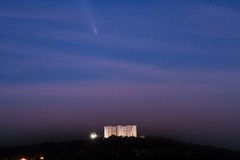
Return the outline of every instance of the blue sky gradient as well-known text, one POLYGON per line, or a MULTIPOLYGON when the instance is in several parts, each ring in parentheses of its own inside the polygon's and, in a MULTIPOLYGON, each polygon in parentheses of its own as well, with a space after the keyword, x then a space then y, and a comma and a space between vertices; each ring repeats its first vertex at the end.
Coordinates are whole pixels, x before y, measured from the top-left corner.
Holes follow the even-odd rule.
POLYGON ((0 129, 0 145, 11 145, 46 141, 51 140, 75 139, 87 136, 90 131, 97 131, 102 134, 103 125, 120 124, 138 124, 140 134, 148 134, 161 135, 201 143, 240 149, 240 122, 240 62, 240 2, 236 0, 173 0, 169 1, 163 0, 138 1, 128 0, 124 1, 72 0, 67 1, 59 0, 20 0, 0 0, 0 129), (96 28, 97 34, 93 33, 96 28))

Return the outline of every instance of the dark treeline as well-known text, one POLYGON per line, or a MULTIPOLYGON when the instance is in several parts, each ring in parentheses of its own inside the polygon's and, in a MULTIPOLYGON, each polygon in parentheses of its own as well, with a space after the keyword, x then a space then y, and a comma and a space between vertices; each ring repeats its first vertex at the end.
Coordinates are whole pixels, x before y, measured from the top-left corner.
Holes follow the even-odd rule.
POLYGON ((36 145, 13 147, 8 147, 0 148, 0 160, 18 160, 24 157, 28 160, 39 160, 42 156, 46 160, 93 160, 97 159, 114 160, 160 160, 209 160, 218 159, 231 160, 240 159, 240 152, 230 150, 221 148, 217 148, 210 146, 206 146, 188 143, 181 142, 167 138, 158 137, 130 138, 111 137, 107 139, 99 138, 92 140, 83 140, 71 142, 50 142, 42 144, 36 145))

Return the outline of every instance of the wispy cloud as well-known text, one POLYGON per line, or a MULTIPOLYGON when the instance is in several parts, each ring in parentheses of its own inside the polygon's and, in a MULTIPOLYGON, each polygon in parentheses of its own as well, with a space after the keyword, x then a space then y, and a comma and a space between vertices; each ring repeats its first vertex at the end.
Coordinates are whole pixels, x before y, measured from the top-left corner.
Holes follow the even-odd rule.
POLYGON ((21 4, 18 4, 18 2, 14 2, 12 3, 18 5, 16 6, 12 5, 3 7, 5 6, 4 5, 0 7, 0 18, 8 18, 34 20, 42 20, 55 21, 76 22, 76 21, 80 22, 78 18, 84 18, 83 16, 83 12, 79 11, 79 6, 75 3, 70 3, 73 5, 69 6, 64 6, 60 3, 53 3, 51 2, 47 4, 47 3, 34 3, 30 1, 26 1, 21 4))
POLYGON ((240 24, 237 22, 239 22, 240 12, 229 8, 206 3, 194 2, 189 2, 187 6, 187 3, 184 7, 187 9, 180 13, 178 12, 170 13, 168 10, 164 11, 172 15, 173 17, 173 21, 169 21, 168 25, 172 28, 183 32, 197 35, 221 38, 240 38, 240 34, 239 30, 240 24), (180 24, 176 24, 176 22, 180 22, 180 24))
POLYGON ((157 52, 163 54, 174 53, 196 55, 201 54, 218 56, 219 55, 237 55, 236 51, 240 48, 236 45, 234 45, 234 49, 223 45, 217 47, 215 44, 215 40, 213 40, 212 45, 208 45, 203 41, 207 41, 208 37, 227 38, 239 38, 239 12, 227 8, 196 2, 180 3, 173 13, 173 8, 166 8, 159 2, 148 5, 153 9, 143 14, 141 13, 144 8, 136 9, 136 12, 132 11, 130 15, 121 13, 126 8, 118 7, 113 9, 118 10, 113 14, 107 14, 111 8, 107 10, 108 12, 103 12, 100 8, 97 12, 96 19, 99 19, 99 34, 95 36, 92 32, 86 33, 87 25, 81 7, 74 7, 74 9, 59 13, 60 10, 56 9, 52 11, 48 7, 46 12, 43 13, 39 10, 35 11, 31 14, 27 11, 24 12, 16 11, 11 12, 5 9, 2 10, 2 17, 11 17, 41 20, 42 19, 47 19, 51 21, 67 21, 72 24, 70 28, 62 27, 54 25, 48 28, 43 28, 36 26, 29 35, 28 30, 24 32, 19 32, 15 30, 4 32, 10 35, 15 35, 20 37, 24 36, 36 39, 45 39, 51 41, 73 42, 79 44, 93 45, 97 47, 120 49, 132 53, 136 52, 141 53, 157 52), (195 41, 195 39, 199 39, 202 43, 189 41, 189 38, 183 38, 190 35, 187 34, 192 34, 196 37, 189 37, 195 41), (168 35, 163 32, 166 30, 173 33, 168 35), (169 18, 165 18, 167 14, 169 18), (185 7, 185 10, 180 9, 185 7), (203 38, 203 35, 208 36, 203 38), (183 35, 178 34, 183 33, 183 35))

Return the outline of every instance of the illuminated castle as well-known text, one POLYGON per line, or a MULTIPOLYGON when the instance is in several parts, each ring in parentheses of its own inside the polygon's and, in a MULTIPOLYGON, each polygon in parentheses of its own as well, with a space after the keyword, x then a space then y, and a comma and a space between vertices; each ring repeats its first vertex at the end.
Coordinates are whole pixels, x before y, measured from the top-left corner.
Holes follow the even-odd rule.
POLYGON ((137 137, 137 126, 135 125, 130 125, 124 126, 119 125, 115 126, 104 126, 104 138, 107 138, 113 135, 115 136, 130 137, 137 137))

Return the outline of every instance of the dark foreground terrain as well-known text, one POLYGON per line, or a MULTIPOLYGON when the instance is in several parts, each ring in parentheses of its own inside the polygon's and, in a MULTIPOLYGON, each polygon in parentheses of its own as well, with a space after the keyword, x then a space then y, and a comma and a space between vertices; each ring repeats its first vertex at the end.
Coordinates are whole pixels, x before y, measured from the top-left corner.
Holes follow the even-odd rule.
POLYGON ((104 139, 100 138, 93 140, 85 140, 70 142, 59 142, 55 143, 51 142, 37 145, 25 146, 0 148, 0 160, 38 160, 42 159, 49 160, 95 160, 99 159, 108 160, 218 160, 222 159, 227 160, 240 160, 240 152, 233 151, 225 149, 216 148, 209 146, 204 146, 193 144, 188 143, 184 143, 170 139, 158 137, 134 138, 124 138, 110 137, 112 138, 104 139))

